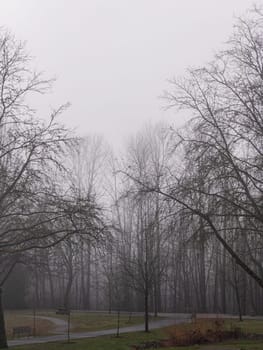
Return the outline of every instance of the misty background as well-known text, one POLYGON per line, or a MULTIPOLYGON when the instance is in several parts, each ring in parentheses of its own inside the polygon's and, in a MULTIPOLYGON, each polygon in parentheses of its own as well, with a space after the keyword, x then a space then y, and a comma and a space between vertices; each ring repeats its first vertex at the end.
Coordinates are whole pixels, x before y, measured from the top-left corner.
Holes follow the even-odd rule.
POLYGON ((202 0, 198 1, 154 0, 113 0, 79 1, 59 0, 53 1, 14 0, 0 2, 0 25, 8 29, 15 35, 17 40, 26 41, 27 50, 34 58, 33 63, 38 71, 45 71, 47 77, 56 77, 56 81, 50 94, 44 97, 35 95, 31 102, 39 111, 38 115, 45 118, 51 109, 69 101, 72 105, 61 117, 61 121, 70 128, 76 128, 77 134, 86 135, 92 133, 104 135, 105 139, 115 148, 119 148, 128 135, 138 131, 147 122, 165 121, 172 125, 181 126, 187 117, 183 114, 177 115, 175 110, 164 110, 168 103, 160 98, 169 85, 168 80, 175 76, 182 75, 188 67, 202 65, 211 59, 214 52, 220 49, 231 33, 234 17, 241 15, 253 2, 246 0, 202 0))
MULTIPOLYGON (((120 311, 130 315, 135 312, 143 313, 145 333, 150 329, 150 314, 156 317, 161 313, 182 313, 195 320, 197 314, 233 314, 240 318, 259 316, 263 314, 263 208, 262 204, 263 190, 262 154, 263 144, 263 8, 252 5, 250 1, 129 1, 18 1, 0 2, 0 170, 0 348, 5 348, 15 323, 5 322, 4 313, 16 322, 15 310, 30 310, 34 317, 45 317, 45 310, 70 316, 70 311, 100 311, 119 315, 120 311)), ((22 314, 22 320, 29 328, 28 335, 46 334, 37 331, 22 314)))

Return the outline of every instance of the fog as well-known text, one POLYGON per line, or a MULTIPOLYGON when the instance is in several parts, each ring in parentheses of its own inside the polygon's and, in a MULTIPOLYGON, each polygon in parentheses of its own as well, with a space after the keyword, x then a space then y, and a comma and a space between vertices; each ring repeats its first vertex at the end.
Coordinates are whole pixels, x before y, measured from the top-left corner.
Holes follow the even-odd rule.
POLYGON ((248 341, 255 349, 262 339, 263 319, 263 205, 263 153, 263 7, 251 6, 250 1, 139 1, 24 1, 0 2, 0 195, 0 350, 11 346, 44 343, 47 350, 50 342, 75 339, 73 347, 99 349, 116 347, 120 331, 122 335, 118 349, 140 349, 203 344, 234 341, 239 348, 248 341), (144 336, 137 330, 149 331, 156 328, 161 330, 144 336), (78 339, 97 336, 96 340, 82 340, 78 347, 78 339), (169 332, 160 329, 170 324, 169 332), (129 338, 125 332, 136 332, 129 338), (178 322, 188 324, 179 328, 178 322), (105 338, 98 335, 117 335, 105 338))
POLYGON ((0 19, 1 25, 11 31, 19 40, 27 42, 27 49, 33 57, 36 69, 46 72, 46 77, 56 77, 56 81, 50 94, 44 97, 34 97, 33 104, 38 110, 41 117, 47 116, 50 108, 70 101, 71 106, 60 118, 67 127, 75 128, 77 133, 84 135, 94 133, 104 135, 105 139, 115 147, 119 147, 129 134, 140 129, 145 122, 165 121, 170 124, 181 125, 184 119, 172 110, 165 111, 166 101, 160 98, 165 89, 169 89, 168 80, 174 76, 183 75, 187 67, 202 65, 211 59, 214 51, 220 48, 231 34, 234 16, 242 15, 251 4, 249 0, 198 1, 154 0, 134 1, 120 0, 73 1, 67 0, 46 1, 24 0, 13 0, 0 2, 0 19))

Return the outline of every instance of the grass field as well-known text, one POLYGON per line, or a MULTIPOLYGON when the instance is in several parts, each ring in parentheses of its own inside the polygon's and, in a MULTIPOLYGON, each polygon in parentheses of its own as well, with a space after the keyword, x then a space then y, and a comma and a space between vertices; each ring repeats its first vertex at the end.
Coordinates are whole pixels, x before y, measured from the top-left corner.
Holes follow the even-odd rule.
MULTIPOLYGON (((93 350, 132 350, 132 346, 151 341, 156 341, 169 338, 171 331, 171 327, 159 330, 155 330, 147 334, 143 332, 138 332, 126 334, 121 334, 120 339, 113 336, 107 336, 73 341, 69 344, 60 342, 21 346, 13 348, 19 350, 82 350, 86 349, 93 350)), ((101 329, 115 328, 117 323, 117 314, 93 313, 72 313, 72 320, 73 322, 72 331, 91 331, 101 329)), ((257 350, 263 350, 263 341, 242 340, 235 341, 228 341, 218 344, 199 345, 164 348, 168 350, 257 350)), ((226 320, 224 326, 227 329, 238 327, 242 329, 245 333, 263 334, 263 321, 253 320, 246 320, 242 322, 235 320, 226 320)), ((8 324, 17 325, 27 325, 31 319, 26 318, 23 312, 16 313, 9 312, 6 316, 8 324)), ((126 326, 143 322, 143 316, 133 316, 130 323, 129 314, 122 314, 120 325, 126 326)), ((48 334, 51 330, 52 325, 47 321, 41 320, 37 320, 41 329, 42 334, 48 334)), ((53 312, 49 311, 45 311, 38 313, 41 315, 66 319, 66 317, 61 315, 57 315, 53 312)), ((193 325, 189 324, 176 325, 177 329, 186 330, 193 325)), ((200 320, 201 323, 206 322, 211 322, 211 320, 200 320)))
MULTIPOLYGON (((117 326, 117 314, 98 314, 100 315, 94 313, 76 314, 73 313, 72 318, 72 330, 77 332, 82 331, 89 331, 109 329, 116 328, 117 326)), ((138 324, 143 324, 144 320, 143 316, 135 316, 129 317, 129 315, 125 315, 121 314, 120 317, 120 327, 125 327, 138 324)))
MULTIPOLYGON (((84 312, 71 312, 71 332, 84 332, 100 330, 112 329, 117 327, 117 314, 84 312)), ((8 338, 12 338, 12 331, 13 327, 22 326, 29 326, 33 329, 33 315, 31 311, 25 310, 19 311, 7 311, 5 314, 8 338)), ((37 317, 36 326, 36 335, 50 335, 55 328, 52 322, 38 318, 37 317)), ((125 327, 138 324, 142 324, 144 320, 143 316, 132 315, 128 314, 120 314, 120 327, 125 327)), ((36 316, 44 316, 58 318, 67 321, 68 316, 58 315, 53 311, 38 311, 36 316)), ((155 317, 150 319, 156 319, 155 317)))
MULTIPOLYGON (((172 328, 170 327, 159 330, 155 330, 147 334, 143 332, 138 332, 126 334, 122 334, 120 338, 117 338, 113 336, 107 336, 74 341, 69 344, 60 342, 56 343, 52 343, 31 345, 21 346, 13 348, 19 350, 87 350, 85 349, 94 350, 132 350, 134 345, 141 344, 145 342, 156 341, 168 338, 172 328)), ((164 350, 243 350, 263 350, 263 341, 256 341, 241 339, 243 340, 227 341, 216 344, 198 345, 190 346, 165 348, 164 350)), ((248 333, 254 333, 263 334, 263 321, 247 320, 243 322, 239 322, 235 320, 228 320, 224 323, 226 328, 233 327, 240 327, 248 333)), ((83 318, 86 323, 85 314, 78 314, 76 318, 83 326, 83 318)), ((105 318, 105 314, 101 315, 95 314, 97 315, 92 314, 90 319, 97 321, 99 317, 105 318)), ((180 325, 175 326, 181 330, 191 328, 191 324, 180 325)), ((209 323, 209 320, 204 321, 209 323)))
POLYGON ((261 320, 245 320, 241 322, 236 320, 227 320, 226 322, 226 326, 229 327, 239 327, 246 335, 246 333, 263 334, 263 321, 261 320))
MULTIPOLYGON (((13 327, 25 326, 29 326, 33 329, 34 325, 33 324, 33 318, 29 317, 27 317, 23 312, 11 311, 7 311, 9 312, 5 312, 5 316, 6 328, 7 336, 9 339, 13 337, 13 327)), ((53 328, 53 323, 50 322, 46 320, 42 320, 41 319, 37 320, 37 335, 41 336, 42 335, 46 335, 50 334, 53 328)))
MULTIPOLYGON (((250 334, 252 333, 255 334, 259 334, 263 335, 263 320, 246 319, 240 322, 239 320, 235 319, 228 319, 230 318, 224 320, 224 327, 227 331, 228 330, 235 328, 240 328, 243 334, 250 334)), ((204 323, 209 323, 210 321, 213 322, 213 319, 209 319, 201 318, 197 320, 197 322, 204 323)), ((192 324, 187 324, 179 326, 181 327, 185 327, 186 329, 192 326, 190 325, 192 324)))
MULTIPOLYGON (((166 336, 165 330, 159 330, 146 334, 142 332, 138 332, 130 334, 124 334, 119 338, 106 336, 98 338, 80 340, 69 344, 63 343, 53 343, 22 346, 11 348, 15 350, 88 350, 132 350, 132 346, 146 342, 162 339, 166 336)), ((241 350, 263 350, 263 346, 262 342, 250 341, 241 340, 243 341, 234 341, 217 344, 201 345, 203 346, 196 345, 188 347, 173 347, 163 349, 165 350, 241 350)))
MULTIPOLYGON (((71 331, 76 332, 92 331, 101 330, 112 329, 117 327, 117 314, 113 313, 109 314, 110 313, 82 312, 71 312, 71 331)), ((144 321, 144 316, 131 315, 128 313, 121 313, 120 316, 120 327, 125 327, 138 324, 142 324, 144 321)), ((56 313, 51 311, 45 312, 47 311, 43 311, 38 313, 38 315, 59 318, 67 321, 68 317, 63 315, 56 315, 56 313)), ((157 318, 150 318, 151 320, 157 318)))

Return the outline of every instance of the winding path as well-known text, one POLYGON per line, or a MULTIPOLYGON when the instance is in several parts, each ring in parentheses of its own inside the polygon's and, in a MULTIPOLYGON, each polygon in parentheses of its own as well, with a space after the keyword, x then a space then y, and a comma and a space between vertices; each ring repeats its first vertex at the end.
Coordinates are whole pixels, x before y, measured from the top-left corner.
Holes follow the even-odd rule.
MULTIPOLYGON (((41 319, 46 320, 53 323, 54 324, 54 328, 51 332, 51 333, 58 334, 63 334, 67 332, 68 324, 65 320, 53 317, 44 316, 40 316, 36 315, 37 319, 41 319)), ((30 316, 28 317, 32 317, 34 316, 30 316)))
MULTIPOLYGON (((57 335, 39 337, 18 339, 8 341, 8 346, 13 347, 19 345, 27 345, 32 344, 52 342, 61 341, 65 341, 67 338, 66 332, 67 328, 67 322, 63 320, 57 318, 42 316, 37 317, 53 322, 56 326, 55 332, 64 334, 55 334, 57 335)), ((169 318, 162 320, 153 321, 149 323, 149 329, 155 329, 162 328, 168 326, 189 321, 189 318, 183 317, 178 318, 178 316, 170 316, 169 318)), ((116 334, 116 328, 112 329, 89 332, 71 333, 70 336, 71 339, 93 338, 108 335, 112 335, 116 334)), ((143 324, 120 328, 120 333, 129 333, 144 330, 144 324, 143 324)))
MULTIPOLYGON (((51 336, 24 338, 13 340, 8 340, 8 346, 13 347, 19 345, 25 345, 43 343, 61 341, 67 341, 67 322, 64 320, 58 318, 45 316, 36 316, 39 318, 47 320, 51 322, 56 326, 53 333, 57 333, 51 336)), ((162 328, 168 326, 181 323, 190 322, 191 320, 191 314, 174 314, 162 313, 158 315, 166 319, 151 321, 149 324, 149 329, 155 329, 162 328)), ((108 335, 112 335, 116 334, 116 328, 112 329, 104 330, 88 332, 71 333, 70 336, 71 339, 93 338, 108 335)), ((144 324, 143 324, 120 328, 120 333, 129 333, 144 330, 144 324)), ((214 318, 218 317, 229 318, 236 318, 238 317, 233 315, 205 314, 197 314, 198 318, 214 318)), ((252 319, 263 320, 263 317, 252 317, 246 316, 245 319, 252 319)), ((140 315, 143 313, 135 313, 140 315)))

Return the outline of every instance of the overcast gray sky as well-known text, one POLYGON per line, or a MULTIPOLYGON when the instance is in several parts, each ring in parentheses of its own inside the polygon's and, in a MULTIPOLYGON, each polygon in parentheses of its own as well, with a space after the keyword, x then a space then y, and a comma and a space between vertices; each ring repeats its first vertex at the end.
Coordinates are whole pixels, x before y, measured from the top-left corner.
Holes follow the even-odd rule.
POLYGON ((201 65, 210 60, 214 51, 221 47, 231 33, 234 16, 242 14, 253 2, 248 0, 73 0, 0 0, 0 25, 12 31, 19 40, 27 41, 27 48, 31 55, 35 57, 35 66, 40 70, 44 70, 49 77, 57 76, 57 81, 51 94, 35 102, 42 117, 47 107, 54 107, 69 100, 72 105, 62 118, 63 122, 70 127, 77 127, 79 134, 102 133, 108 141, 118 147, 130 132, 138 131, 144 123, 150 121, 167 121, 174 124, 182 123, 173 111, 163 111, 164 101, 158 98, 168 86, 167 79, 184 74, 185 69, 189 66, 201 65))

